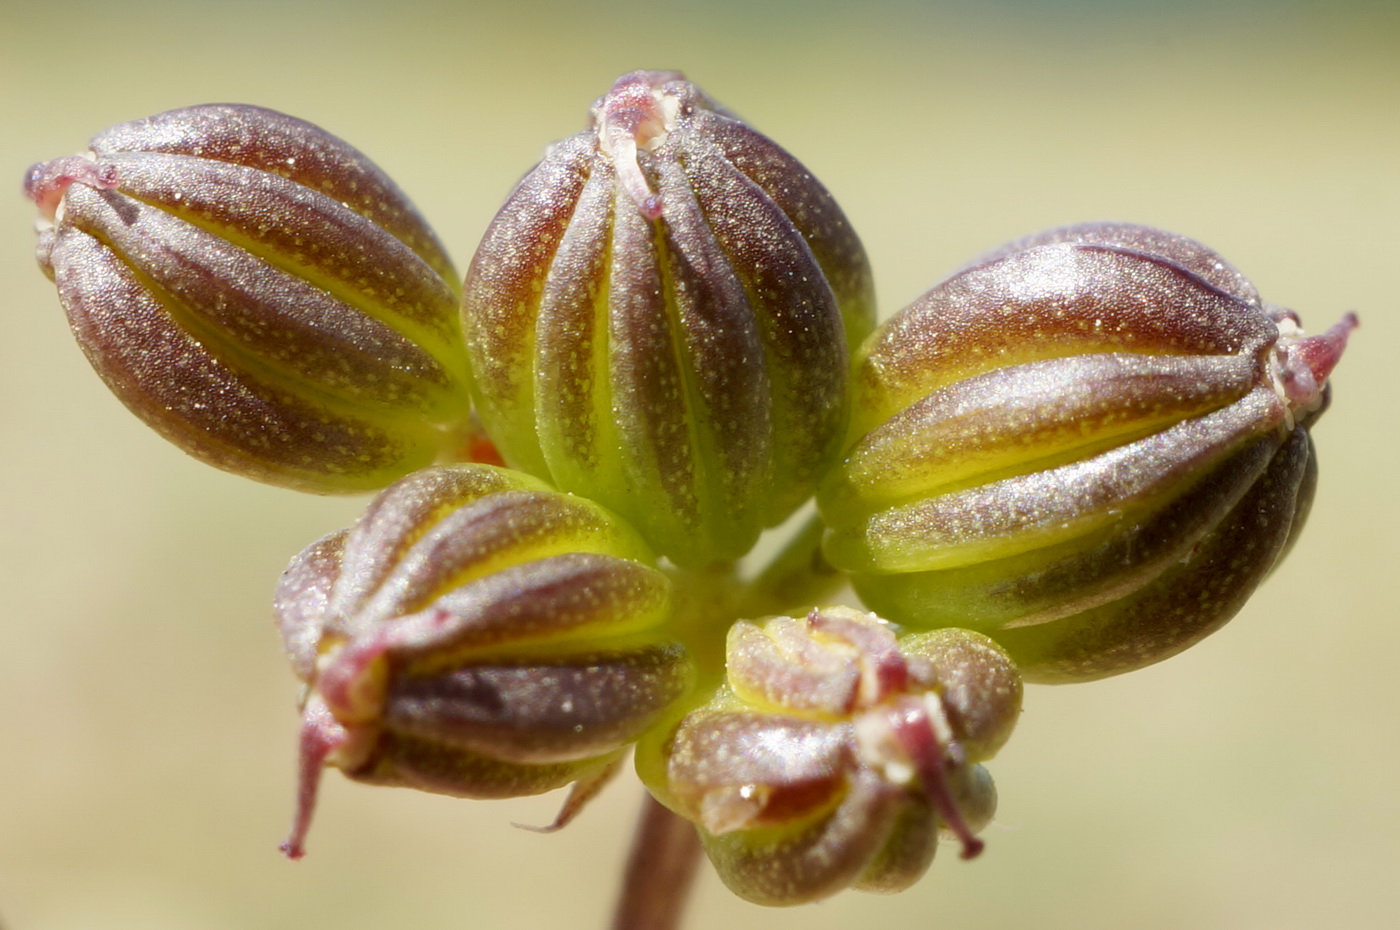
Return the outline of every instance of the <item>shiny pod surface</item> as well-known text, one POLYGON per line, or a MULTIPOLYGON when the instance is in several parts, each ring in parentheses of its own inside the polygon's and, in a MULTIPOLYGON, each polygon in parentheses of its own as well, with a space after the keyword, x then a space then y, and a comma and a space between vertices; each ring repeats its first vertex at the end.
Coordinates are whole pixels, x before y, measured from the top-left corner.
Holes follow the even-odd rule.
POLYGON ((672 586, 645 544, 618 518, 590 502, 554 491, 530 476, 490 466, 457 465, 422 470, 382 491, 356 525, 305 549, 284 575, 276 597, 276 616, 293 669, 309 686, 303 709, 301 802, 288 852, 299 856, 322 766, 334 764, 355 780, 479 798, 531 795, 572 783, 585 793, 607 776, 633 739, 687 689, 692 674, 687 653, 664 631, 672 610, 672 586))
POLYGON ((687 566, 736 558, 749 550, 760 530, 781 520, 812 493, 821 472, 835 458, 847 422, 847 350, 868 332, 874 315, 870 274, 860 243, 829 193, 793 157, 710 101, 697 88, 673 72, 636 72, 622 77, 594 107, 592 128, 558 143, 517 186, 484 237, 467 276, 463 316, 479 413, 508 463, 599 501, 627 516, 662 553, 687 566))
POLYGON ((101 377, 134 414, 186 451, 213 465, 260 480, 319 493, 376 489, 453 449, 468 416, 465 355, 461 345, 456 274, 436 238, 404 194, 362 153, 316 126, 280 113, 245 105, 208 105, 181 109, 110 128, 91 140, 89 153, 33 166, 25 190, 41 209, 38 262, 55 283, 76 338, 101 377))
POLYGON ((1316 479, 1309 427, 1328 401, 1327 379, 1356 320, 1350 316, 1321 336, 1305 337, 1292 312, 1266 305, 1240 273, 1198 242, 1146 227, 1092 223, 1039 234, 991 253, 936 287, 874 333, 856 357, 854 445, 818 495, 832 564, 853 573, 862 600, 891 620, 917 628, 963 626, 984 631, 1006 646, 1028 680, 1074 681, 1130 670, 1177 653, 1227 621, 1269 571, 1301 525, 1316 479))

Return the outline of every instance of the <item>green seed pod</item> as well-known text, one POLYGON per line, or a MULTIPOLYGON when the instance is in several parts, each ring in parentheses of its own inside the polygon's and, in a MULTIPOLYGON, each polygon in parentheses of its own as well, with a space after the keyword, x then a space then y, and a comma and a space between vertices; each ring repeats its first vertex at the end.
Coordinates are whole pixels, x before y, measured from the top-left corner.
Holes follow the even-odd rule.
POLYGON ((638 747, 638 769, 657 798, 698 826, 703 844, 723 880, 736 894, 759 904, 786 905, 815 901, 848 887, 884 893, 904 890, 927 870, 942 832, 962 842, 964 859, 977 855, 983 844, 974 836, 991 820, 997 798, 989 775, 979 763, 991 757, 1008 738, 1021 708, 1021 681, 1005 652, 980 633, 945 629, 896 640, 893 630, 874 616, 839 607, 813 610, 804 620, 778 616, 759 625, 742 620, 729 631, 726 679, 714 697, 666 732, 649 733, 638 747))
POLYGON ((35 165, 25 190, 41 209, 38 262, 55 283, 77 340, 102 379, 131 410, 165 437, 204 462, 262 481, 320 493, 376 489, 456 448, 469 413, 465 355, 461 345, 456 274, 436 238, 401 190, 359 151, 311 124, 265 109, 234 104, 184 108, 111 128, 92 139, 90 153, 35 165))
POLYGON ((456 465, 420 471, 382 491, 356 525, 308 547, 285 572, 276 597, 276 615, 293 668, 308 686, 303 708, 300 807, 286 852, 300 856, 322 767, 333 764, 355 781, 412 787, 461 797, 496 798, 535 794, 573 783, 576 787, 558 825, 607 777, 637 736, 687 690, 692 674, 688 655, 665 631, 672 612, 672 588, 643 542, 621 521, 593 503, 554 491, 530 476, 484 465, 456 465))
POLYGON ((847 350, 867 334, 874 318, 871 279, 860 243, 829 193, 791 156, 720 108, 673 71, 625 74, 593 108, 593 127, 561 142, 520 182, 490 226, 468 272, 463 307, 477 409, 508 463, 603 503, 627 517, 665 555, 688 566, 740 557, 763 529, 783 519, 814 492, 816 480, 838 453, 847 418, 847 350))
POLYGON ((1009 651, 1028 681, 1077 681, 1128 671, 1176 654, 1226 622, 1267 574, 1300 528, 1315 484, 1315 458, 1307 429, 1328 402, 1328 377, 1356 321, 1351 315, 1321 336, 1304 337, 1292 312, 1266 305, 1239 272, 1197 242, 1145 227, 1097 224, 1051 231, 998 250, 937 286, 871 336, 856 357, 854 446, 818 494, 831 564, 853 573, 856 590, 872 609, 910 627, 965 626, 989 634, 1009 651))

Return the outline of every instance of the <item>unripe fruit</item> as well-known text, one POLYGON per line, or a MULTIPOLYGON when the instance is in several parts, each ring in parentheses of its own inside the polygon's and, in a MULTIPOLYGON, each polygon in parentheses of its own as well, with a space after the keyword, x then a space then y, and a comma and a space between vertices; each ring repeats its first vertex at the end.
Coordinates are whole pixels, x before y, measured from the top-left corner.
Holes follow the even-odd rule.
POLYGON ((847 349, 867 333, 874 315, 870 275, 860 243, 829 193, 791 156, 723 110, 674 72, 636 72, 623 76, 593 108, 593 128, 562 141, 519 183, 487 232, 467 276, 463 317, 479 414, 509 464, 601 502, 630 519, 661 553, 686 566, 733 559, 745 554, 763 528, 782 520, 807 498, 838 451, 847 419, 847 349))
POLYGON ((465 357, 458 326, 456 273, 432 232, 402 192, 363 154, 312 124, 253 106, 209 105, 177 110, 110 128, 92 139, 90 153, 35 165, 25 187, 42 212, 38 262, 56 284, 75 335, 97 372, 118 397, 146 423, 196 458, 246 476, 303 490, 330 492, 373 490, 456 449, 469 418, 465 357))
POLYGON ((594 504, 552 490, 529 476, 481 464, 424 469, 382 491, 355 526, 312 545, 293 562, 277 591, 276 615, 293 668, 309 687, 303 709, 301 800, 288 854, 300 855, 322 766, 335 765, 352 779, 474 798, 512 797, 539 793, 572 783, 586 796, 609 774, 633 740, 687 689, 692 674, 687 653, 665 632, 672 610, 671 582, 655 567, 649 550, 624 523, 594 504))
POLYGON ((1243 276, 1200 243, 1144 227, 1096 224, 1051 231, 998 250, 934 288, 872 335, 856 357, 854 446, 824 483, 818 501, 830 531, 824 548, 832 564, 853 573, 856 589, 871 608, 909 627, 964 626, 987 633, 1008 649, 1028 681, 1090 680, 1139 667, 1177 653, 1229 620, 1272 567, 1300 526, 1315 484, 1315 463, 1308 428, 1327 404, 1329 376, 1356 321, 1351 315, 1324 334, 1305 338, 1292 312, 1264 304, 1243 276))
POLYGON ((993 756, 1010 734, 1020 710, 1022 682, 1001 648, 979 633, 945 629, 900 639, 879 618, 841 607, 815 609, 804 619, 778 617, 759 623, 740 621, 728 633, 726 679, 715 695, 668 731, 649 733, 638 747, 638 769, 657 798, 698 826, 702 841, 721 878, 737 894, 758 904, 787 905, 820 899, 848 887, 877 892, 897 892, 915 882, 931 864, 941 831, 959 840, 968 859, 983 847, 975 835, 992 819, 996 792, 981 762, 993 756))

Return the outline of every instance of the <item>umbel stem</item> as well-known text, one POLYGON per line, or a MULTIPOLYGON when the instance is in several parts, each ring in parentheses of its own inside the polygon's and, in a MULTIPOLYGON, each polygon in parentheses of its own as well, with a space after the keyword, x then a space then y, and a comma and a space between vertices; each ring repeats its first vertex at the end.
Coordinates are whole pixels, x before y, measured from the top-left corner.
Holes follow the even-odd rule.
POLYGON ((848 576, 831 566, 824 557, 821 546, 825 526, 814 511, 797 529, 765 568, 745 585, 742 599, 745 618, 756 619, 765 615, 815 606, 840 595, 849 582, 848 576))
MULTIPOLYGON (((746 583, 734 585, 733 566, 717 566, 708 571, 676 572, 673 577, 682 593, 681 602, 690 606, 680 625, 688 645, 701 667, 701 677, 716 684, 723 675, 724 634, 734 617, 759 617, 801 604, 815 603, 840 592, 847 580, 825 562, 820 553, 822 525, 815 515, 803 524, 763 571, 746 583)), ((701 846, 695 826, 646 794, 640 812, 614 915, 612 930, 679 930, 701 855, 701 846)))
POLYGON ((638 820, 614 916, 612 930, 676 930, 680 927, 700 857, 701 846, 695 827, 646 794, 638 820))

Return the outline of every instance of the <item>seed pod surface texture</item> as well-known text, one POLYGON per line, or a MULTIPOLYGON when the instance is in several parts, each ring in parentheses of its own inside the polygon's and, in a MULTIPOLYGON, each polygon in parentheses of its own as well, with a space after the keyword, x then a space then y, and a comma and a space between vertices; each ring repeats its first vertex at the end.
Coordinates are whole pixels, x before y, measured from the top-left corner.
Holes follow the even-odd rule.
POLYGON ((508 463, 603 503, 629 518, 662 553, 687 566, 736 558, 749 550, 761 529, 783 519, 814 491, 819 475, 834 459, 847 423, 847 350, 868 332, 874 316, 870 273, 859 241, 827 191, 790 155, 728 113, 675 72, 632 72, 594 105, 591 129, 557 143, 515 189, 487 232, 468 273, 462 315, 479 413, 508 463))
POLYGON ((875 616, 841 607, 813 609, 805 618, 775 617, 759 623, 740 621, 728 632, 726 681, 712 698, 667 731, 649 733, 638 746, 638 770, 658 799, 697 825, 706 850, 724 882, 737 894, 760 905, 789 905, 818 900, 847 888, 885 893, 900 891, 915 882, 931 864, 941 833, 960 842, 966 859, 983 848, 976 835, 993 817, 995 788, 982 762, 992 757, 1010 735, 1021 707, 1022 683, 1006 653, 984 635, 964 630, 944 629, 897 639, 893 629, 875 616))
POLYGON ((1028 681, 1073 681, 1103 677, 1159 661, 1199 640, 1231 618, 1297 535, 1315 484, 1315 458, 1308 430, 1329 400, 1328 378, 1356 321, 1352 314, 1323 334, 1305 337, 1293 312, 1266 304, 1240 272, 1195 241, 1139 225, 1089 224, 1044 232, 991 253, 934 288, 872 335, 855 357, 852 447, 823 484, 818 501, 829 530, 824 551, 834 566, 851 572, 864 603, 892 621, 915 628, 965 626, 987 633, 1008 649, 1028 681))
POLYGON ((333 764, 353 779, 477 799, 533 795, 572 783, 585 797, 611 772, 633 740, 687 690, 692 675, 688 655, 664 630, 672 612, 672 588, 645 544, 618 518, 590 502, 554 491, 530 476, 480 464, 425 468, 383 491, 353 528, 325 538, 304 551, 285 572, 276 597, 276 616, 293 669, 309 685, 303 708, 300 811, 286 852, 300 856, 322 767, 333 764))
POLYGON ((468 417, 465 353, 461 345, 456 274, 431 230, 396 185, 361 153, 318 127, 274 111, 244 105, 206 105, 177 110, 110 128, 91 140, 90 152, 33 166, 24 187, 43 215, 37 252, 41 267, 55 282, 75 335, 96 370, 117 396, 146 423, 196 458, 248 477, 318 493, 375 489, 453 449, 468 417))

